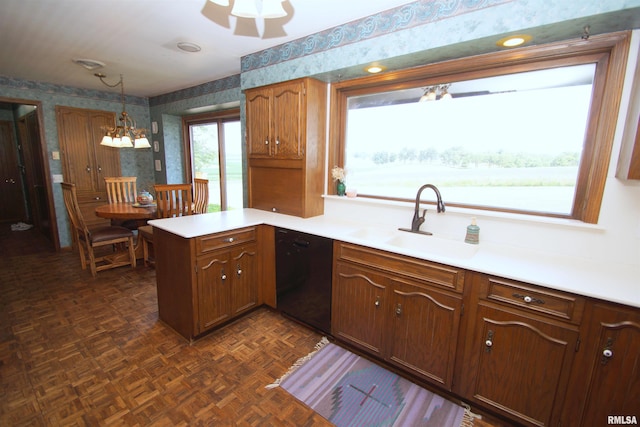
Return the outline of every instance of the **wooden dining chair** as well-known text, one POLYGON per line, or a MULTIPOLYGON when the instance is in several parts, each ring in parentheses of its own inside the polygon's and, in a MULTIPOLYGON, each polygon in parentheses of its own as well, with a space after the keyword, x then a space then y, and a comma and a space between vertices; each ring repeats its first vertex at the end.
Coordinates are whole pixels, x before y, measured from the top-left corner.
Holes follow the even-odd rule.
MULTIPOLYGON (((137 200, 137 177, 106 177, 104 178, 107 190, 108 203, 135 203, 137 200)), ((111 226, 121 226, 133 230, 137 230, 138 227, 146 224, 146 221, 111 219, 111 226)))
MULTIPOLYGON (((192 184, 156 184, 154 188, 156 195, 156 218, 169 218, 190 215, 194 213, 193 207, 192 184)), ((154 263, 149 254, 149 248, 153 246, 153 226, 146 225, 138 228, 138 237, 142 240, 144 265, 147 266, 154 263)))
POLYGON ((193 186, 194 194, 194 213, 198 214, 207 213, 208 209, 209 192, 208 187, 208 179, 195 178, 193 186))
POLYGON ((109 203, 134 203, 137 199, 137 189, 136 187, 137 177, 106 177, 104 178, 107 190, 108 200, 109 203))
POLYGON ((76 246, 79 252, 82 270, 88 265, 94 278, 98 271, 129 265, 136 268, 136 257, 134 251, 133 231, 119 226, 107 226, 89 230, 85 222, 78 203, 76 185, 63 182, 62 186, 64 203, 71 222, 74 250, 76 246), (97 256, 94 249, 103 248, 107 246, 112 246, 113 250, 106 254, 97 256))

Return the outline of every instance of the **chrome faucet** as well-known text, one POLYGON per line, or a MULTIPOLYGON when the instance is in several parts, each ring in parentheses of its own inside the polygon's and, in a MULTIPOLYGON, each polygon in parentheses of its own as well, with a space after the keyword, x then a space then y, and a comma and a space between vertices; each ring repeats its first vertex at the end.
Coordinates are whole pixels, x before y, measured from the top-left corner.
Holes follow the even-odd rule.
POLYGON ((416 196, 414 216, 413 215, 411 227, 410 229, 405 228, 401 228, 398 230, 429 235, 433 234, 430 232, 420 230, 420 226, 424 223, 427 209, 423 210, 422 216, 420 217, 419 210, 420 199, 422 191, 426 188, 431 188, 435 192, 437 199, 437 212, 440 213, 445 212, 445 206, 440 193, 436 186, 429 184, 425 184, 419 188, 416 196))

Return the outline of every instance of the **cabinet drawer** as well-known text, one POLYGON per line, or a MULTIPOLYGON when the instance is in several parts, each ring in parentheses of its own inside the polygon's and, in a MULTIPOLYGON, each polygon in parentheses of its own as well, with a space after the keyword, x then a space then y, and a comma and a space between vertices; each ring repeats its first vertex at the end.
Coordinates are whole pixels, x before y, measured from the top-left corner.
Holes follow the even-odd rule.
POLYGON ((256 232, 254 227, 247 228, 218 233, 196 238, 196 253, 199 254, 207 253, 215 250, 247 242, 254 241, 256 237, 256 232))
POLYGON ((442 264, 438 264, 419 259, 377 250, 375 249, 340 242, 336 255, 340 259, 383 270, 392 274, 426 282, 441 288, 462 292, 463 289, 465 270, 442 264))
POLYGON ((486 293, 483 297, 491 301, 495 301, 515 306, 557 318, 574 322, 579 323, 581 319, 585 301, 583 298, 573 295, 545 289, 526 284, 493 277, 488 277, 487 282, 486 293))

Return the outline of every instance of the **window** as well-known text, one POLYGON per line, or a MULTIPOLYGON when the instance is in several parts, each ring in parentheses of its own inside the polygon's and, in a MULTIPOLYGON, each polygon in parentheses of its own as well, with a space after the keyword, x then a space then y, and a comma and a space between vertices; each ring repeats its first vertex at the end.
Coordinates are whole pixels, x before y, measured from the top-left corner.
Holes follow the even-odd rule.
POLYGON ((203 178, 209 180, 209 212, 234 209, 242 209, 244 205, 243 186, 241 125, 238 110, 232 112, 216 113, 187 117, 183 121, 186 132, 188 168, 191 182, 194 178, 203 178))
POLYGON ((627 35, 616 34, 589 40, 535 47, 436 64, 375 77, 369 77, 334 84, 331 131, 338 148, 332 155, 333 161, 347 169, 347 186, 357 189, 359 196, 411 201, 422 184, 431 183, 439 188, 447 205, 579 219, 596 223, 608 166, 628 46, 627 35))

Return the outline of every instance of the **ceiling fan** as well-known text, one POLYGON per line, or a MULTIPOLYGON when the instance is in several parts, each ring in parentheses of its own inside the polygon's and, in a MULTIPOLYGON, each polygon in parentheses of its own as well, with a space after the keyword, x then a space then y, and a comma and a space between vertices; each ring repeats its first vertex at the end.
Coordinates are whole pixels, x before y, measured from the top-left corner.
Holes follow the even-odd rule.
POLYGON ((231 29, 233 18, 235 19, 234 35, 250 37, 258 37, 264 39, 283 37, 287 35, 283 26, 293 18, 294 9, 289 0, 207 0, 202 10, 203 15, 220 26, 231 29), (262 26, 262 32, 258 29, 262 26))

